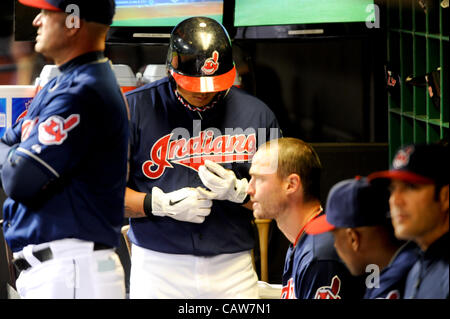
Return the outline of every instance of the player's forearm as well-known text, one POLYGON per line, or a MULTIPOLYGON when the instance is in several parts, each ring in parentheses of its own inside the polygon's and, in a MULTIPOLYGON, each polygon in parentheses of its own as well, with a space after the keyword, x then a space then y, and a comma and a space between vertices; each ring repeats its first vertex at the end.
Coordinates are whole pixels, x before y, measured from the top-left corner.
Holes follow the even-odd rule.
POLYGON ((6 145, 12 146, 21 142, 21 136, 15 133, 15 132, 12 128, 8 128, 10 129, 7 129, 2 137, 1 136, 0 142, 6 145))
MULTIPOLYGON (((7 159, 5 159, 1 168, 1 174, 2 186, 7 196, 19 202, 25 203, 28 205, 36 204, 36 201, 43 200, 42 192, 51 183, 57 179, 53 178, 50 178, 33 160, 26 157, 21 154, 21 149, 16 147, 11 147, 7 155, 7 159)), ((47 189, 50 190, 51 187, 47 189)))
POLYGON ((127 187, 125 193, 125 217, 130 218, 137 218, 146 217, 146 214, 144 212, 144 199, 147 193, 143 193, 135 191, 127 187))

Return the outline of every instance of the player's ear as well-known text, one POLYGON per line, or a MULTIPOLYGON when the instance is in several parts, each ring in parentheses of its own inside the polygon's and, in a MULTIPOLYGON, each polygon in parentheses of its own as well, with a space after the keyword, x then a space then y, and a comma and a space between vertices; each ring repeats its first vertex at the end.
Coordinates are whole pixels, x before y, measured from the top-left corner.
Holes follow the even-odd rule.
POLYGON ((72 37, 79 33, 80 32, 80 28, 79 27, 69 26, 71 27, 66 27, 65 30, 67 31, 65 31, 68 36, 72 37))
POLYGON ((361 238, 360 234, 356 229, 352 228, 346 228, 345 232, 346 232, 348 242, 353 251, 356 252, 359 250, 361 242, 361 238))
POLYGON ((300 188, 301 190, 302 186, 300 178, 298 174, 290 174, 289 176, 285 178, 285 180, 286 190, 287 194, 291 194, 297 192, 300 188))
POLYGON ((73 14, 67 14, 64 21, 64 26, 67 34, 70 36, 77 34, 85 23, 86 22, 81 19, 80 19, 79 15, 73 14))

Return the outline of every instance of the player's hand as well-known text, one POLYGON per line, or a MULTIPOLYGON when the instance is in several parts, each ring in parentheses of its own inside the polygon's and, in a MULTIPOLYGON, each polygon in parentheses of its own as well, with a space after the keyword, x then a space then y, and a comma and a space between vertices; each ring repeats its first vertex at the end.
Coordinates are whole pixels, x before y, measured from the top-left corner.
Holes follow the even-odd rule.
POLYGON ((200 178, 204 185, 217 195, 216 199, 227 200, 238 203, 243 203, 247 195, 248 182, 246 178, 238 179, 232 170, 227 170, 220 165, 211 161, 206 160, 204 165, 200 166, 198 173, 200 178))
POLYGON ((205 219, 210 213, 212 204, 212 200, 217 196, 213 193, 199 187, 197 188, 192 188, 186 187, 179 190, 168 193, 164 193, 159 187, 152 187, 152 214, 158 216, 167 216, 180 221, 196 223, 203 223, 205 219))

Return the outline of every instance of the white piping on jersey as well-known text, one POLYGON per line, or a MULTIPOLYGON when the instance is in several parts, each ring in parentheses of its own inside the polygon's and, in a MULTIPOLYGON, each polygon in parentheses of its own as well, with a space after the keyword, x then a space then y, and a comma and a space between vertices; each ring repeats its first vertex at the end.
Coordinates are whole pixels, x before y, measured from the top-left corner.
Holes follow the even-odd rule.
MULTIPOLYGON (((99 59, 95 61, 93 61, 89 63, 86 64, 93 64, 104 63, 110 60, 106 57, 103 58, 99 59)), ((112 66, 112 61, 111 64, 112 66)))
POLYGON ((54 169, 44 161, 37 156, 26 149, 20 147, 16 149, 18 150, 17 151, 24 153, 32 158, 41 164, 45 167, 58 178, 60 177, 60 176, 55 169, 54 169))
POLYGON ((59 82, 59 77, 56 81, 55 85, 51 88, 48 89, 48 93, 49 91, 50 93, 54 91, 55 89, 56 91, 56 87, 57 89, 59 85, 58 80, 59 82))

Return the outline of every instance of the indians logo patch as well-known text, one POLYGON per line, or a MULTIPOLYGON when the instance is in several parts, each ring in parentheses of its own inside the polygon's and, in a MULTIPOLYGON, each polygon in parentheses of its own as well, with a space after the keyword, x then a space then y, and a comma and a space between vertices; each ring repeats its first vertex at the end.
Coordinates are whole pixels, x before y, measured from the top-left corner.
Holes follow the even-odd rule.
POLYGON ((341 281, 338 276, 334 276, 332 279, 331 285, 329 286, 324 286, 317 289, 314 299, 342 299, 339 295, 341 285, 341 281))
POLYGON ((393 168, 395 169, 399 169, 404 167, 409 164, 410 156, 414 151, 414 147, 411 145, 399 151, 396 155, 393 161, 393 168))
POLYGON ((68 136, 68 132, 74 128, 79 124, 80 120, 80 114, 72 114, 66 119, 59 116, 53 116, 49 117, 46 121, 40 124, 38 128, 39 134, 38 138, 40 143, 47 145, 59 145, 63 143, 68 136))
POLYGON ((400 292, 397 290, 392 290, 394 291, 390 291, 387 295, 385 299, 400 299, 400 292))
POLYGON ((295 285, 293 279, 294 278, 290 278, 287 284, 287 285, 282 287, 281 295, 281 299, 296 299, 295 292, 295 285))
POLYGON ((142 165, 142 172, 147 178, 154 179, 160 178, 167 168, 174 168, 173 164, 181 165, 192 169, 196 171, 207 159, 217 163, 224 163, 245 162, 251 160, 256 150, 256 133, 249 134, 225 135, 214 136, 214 130, 206 130, 201 132, 196 136, 189 138, 173 139, 174 133, 168 134, 162 137, 155 142, 150 152, 150 160, 145 161, 142 165))
POLYGON ((219 58, 219 53, 216 51, 214 51, 211 57, 207 59, 201 69, 202 72, 206 75, 211 75, 215 73, 218 69, 219 67, 219 63, 217 62, 219 58))

